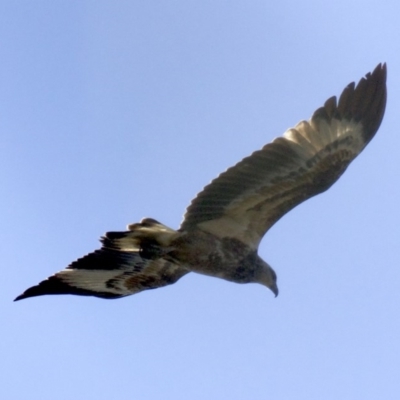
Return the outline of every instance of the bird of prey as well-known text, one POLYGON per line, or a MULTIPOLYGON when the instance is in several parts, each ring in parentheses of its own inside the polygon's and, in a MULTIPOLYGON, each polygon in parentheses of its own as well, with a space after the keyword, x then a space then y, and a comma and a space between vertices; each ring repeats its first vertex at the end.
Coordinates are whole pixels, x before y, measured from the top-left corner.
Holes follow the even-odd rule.
POLYGON ((379 64, 372 73, 368 73, 357 85, 351 83, 343 91, 338 101, 335 97, 329 98, 322 107, 316 110, 310 120, 302 122, 221 174, 203 189, 191 203, 187 209, 179 230, 174 230, 153 219, 145 218, 141 222, 128 225, 127 230, 122 232, 108 232, 101 239, 101 248, 73 262, 66 268, 28 289, 14 300, 49 294, 69 294, 93 296, 110 299, 131 295, 149 289, 153 289, 172 284, 189 272, 194 272, 238 283, 259 283, 269 288, 274 294, 278 295, 277 278, 275 272, 257 253, 258 247, 265 233, 285 214, 302 202, 330 188, 344 172, 352 160, 360 153, 373 137, 381 124, 386 104, 386 64, 379 64))

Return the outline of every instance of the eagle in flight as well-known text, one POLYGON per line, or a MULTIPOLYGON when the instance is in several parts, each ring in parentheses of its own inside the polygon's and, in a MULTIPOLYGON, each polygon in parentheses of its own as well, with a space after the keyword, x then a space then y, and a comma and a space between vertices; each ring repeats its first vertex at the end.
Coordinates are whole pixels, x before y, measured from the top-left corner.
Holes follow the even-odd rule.
POLYGON ((172 284, 189 272, 194 272, 219 278, 238 283, 261 283, 278 296, 277 277, 271 266, 258 256, 258 247, 264 235, 281 217, 300 203, 330 188, 344 172, 352 160, 360 153, 373 137, 381 124, 386 104, 386 64, 379 64, 372 73, 368 73, 357 85, 351 83, 343 91, 338 101, 333 97, 329 98, 322 107, 316 110, 309 121, 303 121, 220 175, 204 188, 190 204, 179 229, 174 230, 153 219, 145 218, 141 222, 128 225, 127 230, 122 232, 107 232, 101 239, 101 248, 73 262, 69 266, 30 288, 14 300, 20 300, 30 297, 51 294, 69 294, 93 296, 110 299, 131 295, 149 289, 153 289, 172 284))

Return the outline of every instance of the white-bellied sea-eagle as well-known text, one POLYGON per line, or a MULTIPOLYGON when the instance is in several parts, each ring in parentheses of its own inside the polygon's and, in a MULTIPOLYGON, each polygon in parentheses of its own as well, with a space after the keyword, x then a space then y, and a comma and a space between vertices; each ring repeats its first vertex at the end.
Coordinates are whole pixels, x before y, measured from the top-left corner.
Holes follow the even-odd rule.
POLYGON ((373 137, 381 124, 386 104, 386 64, 379 64, 372 73, 368 73, 357 85, 351 83, 343 91, 338 101, 333 97, 329 98, 321 108, 317 109, 309 121, 303 121, 217 177, 197 195, 187 209, 179 230, 174 230, 150 218, 145 218, 139 223, 128 225, 127 230, 122 232, 108 232, 101 239, 101 248, 73 262, 66 268, 28 289, 14 300, 49 294, 70 294, 94 296, 111 299, 131 295, 147 289, 153 289, 172 284, 190 271, 239 283, 259 283, 265 285, 277 296, 278 290, 275 271, 258 256, 258 247, 264 235, 283 215, 302 202, 328 189, 342 174, 354 158, 360 153, 373 137))

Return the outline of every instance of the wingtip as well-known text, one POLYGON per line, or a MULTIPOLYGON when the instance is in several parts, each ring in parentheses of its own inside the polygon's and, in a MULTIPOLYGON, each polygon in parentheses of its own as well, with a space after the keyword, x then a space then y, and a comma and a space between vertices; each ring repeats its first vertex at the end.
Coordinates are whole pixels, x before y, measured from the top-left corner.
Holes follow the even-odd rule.
POLYGON ((340 118, 361 122, 363 126, 363 137, 365 145, 373 138, 381 123, 385 112, 387 93, 386 81, 387 75, 387 67, 386 63, 379 63, 372 72, 368 72, 365 76, 361 78, 357 84, 353 82, 346 86, 339 98, 336 108, 323 106, 324 110, 318 110, 315 115, 320 116, 323 111, 331 118, 337 115, 340 118))
POLYGON ((363 122, 365 127, 365 132, 364 137, 367 144, 370 141, 380 126, 384 116, 387 102, 387 67, 386 63, 379 63, 371 75, 367 75, 366 80, 370 80, 369 89, 361 87, 361 93, 369 102, 370 106, 364 112, 363 122))
POLYGON ((14 302, 16 302, 30 297, 34 297, 34 295, 27 295, 24 293, 16 297, 13 301, 14 302))
POLYGON ((383 63, 379 63, 372 72, 367 73, 364 78, 361 79, 363 80, 374 79, 380 83, 380 84, 384 84, 386 83, 387 75, 387 65, 384 61, 383 63))
POLYGON ((14 301, 19 301, 27 298, 40 296, 45 295, 69 295, 90 296, 97 297, 105 299, 115 299, 126 296, 126 294, 107 292, 109 291, 95 291, 91 289, 86 289, 75 286, 60 279, 57 275, 53 275, 38 284, 29 288, 24 292, 20 295, 15 298, 14 301))
POLYGON ((29 293, 31 290, 32 289, 36 287, 34 287, 32 288, 30 288, 24 292, 20 295, 18 296, 13 300, 14 302, 22 300, 27 298, 41 295, 46 293, 39 293, 35 294, 29 293))
POLYGON ((386 62, 382 62, 377 65, 372 73, 373 75, 377 73, 382 74, 384 78, 386 78, 387 72, 387 64, 386 62))
POLYGON ((35 297, 45 295, 75 294, 80 294, 81 290, 70 285, 64 282, 56 276, 54 275, 42 281, 38 284, 27 289, 20 295, 15 298, 14 301, 17 301, 32 297, 35 297))
POLYGON ((23 299, 26 297, 22 294, 18 296, 13 300, 15 302, 23 299))

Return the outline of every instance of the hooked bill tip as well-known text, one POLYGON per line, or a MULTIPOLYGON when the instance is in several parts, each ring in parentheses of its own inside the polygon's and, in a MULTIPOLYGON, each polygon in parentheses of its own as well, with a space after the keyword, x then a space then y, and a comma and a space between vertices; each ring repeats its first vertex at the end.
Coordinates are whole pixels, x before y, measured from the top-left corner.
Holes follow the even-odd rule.
POLYGON ((278 289, 277 285, 272 285, 274 286, 269 287, 272 292, 274 293, 276 299, 276 297, 277 297, 279 293, 279 289, 278 289))

